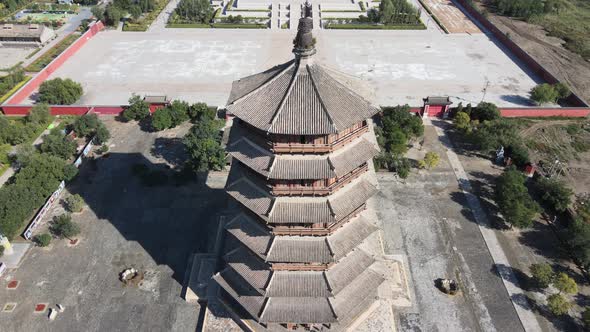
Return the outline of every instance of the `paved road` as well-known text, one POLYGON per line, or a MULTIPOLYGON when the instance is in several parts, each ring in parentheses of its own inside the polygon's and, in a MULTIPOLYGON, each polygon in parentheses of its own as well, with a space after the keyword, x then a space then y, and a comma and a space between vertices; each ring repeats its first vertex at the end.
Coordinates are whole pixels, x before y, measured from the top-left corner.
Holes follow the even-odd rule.
POLYGON ((149 32, 157 31, 161 31, 165 29, 170 16, 171 16, 173 12, 177 6, 179 2, 179 0, 171 0, 152 23, 148 29, 149 32))
POLYGON ((482 208, 481 204, 477 196, 473 192, 469 179, 457 155, 452 149, 452 143, 444 131, 440 126, 435 126, 436 131, 442 142, 447 145, 446 154, 451 164, 458 182, 474 217, 478 225, 485 242, 503 282, 521 322, 526 331, 541 331, 541 328, 526 298, 525 292, 521 287, 517 278, 504 251, 499 242, 494 230, 490 227, 490 223, 486 214, 482 208))

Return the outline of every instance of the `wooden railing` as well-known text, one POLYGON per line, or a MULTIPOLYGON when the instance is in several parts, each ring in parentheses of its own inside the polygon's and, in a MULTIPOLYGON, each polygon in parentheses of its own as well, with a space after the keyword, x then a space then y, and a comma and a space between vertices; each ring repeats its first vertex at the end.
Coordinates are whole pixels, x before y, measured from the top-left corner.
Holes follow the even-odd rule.
POLYGON ((365 173, 368 169, 368 165, 365 163, 356 169, 342 177, 338 179, 332 184, 326 187, 299 186, 272 186, 271 190, 273 195, 310 196, 321 196, 328 195, 333 193, 360 176, 365 173))
POLYGON ((348 215, 335 223, 334 224, 326 225, 326 227, 318 228, 312 228, 300 226, 297 227, 279 226, 272 227, 271 232, 275 235, 279 236, 283 235, 298 236, 325 236, 329 235, 333 233, 351 219, 355 217, 365 209, 366 205, 367 204, 363 204, 348 215))
POLYGON ((359 128, 331 143, 326 143, 316 144, 312 143, 308 144, 300 143, 281 143, 271 142, 271 148, 273 152, 278 153, 328 153, 336 150, 362 135, 368 131, 368 125, 359 128))
POLYGON ((328 269, 332 265, 331 263, 327 264, 313 263, 315 264, 303 263, 271 263, 271 269, 275 271, 323 271, 328 269))

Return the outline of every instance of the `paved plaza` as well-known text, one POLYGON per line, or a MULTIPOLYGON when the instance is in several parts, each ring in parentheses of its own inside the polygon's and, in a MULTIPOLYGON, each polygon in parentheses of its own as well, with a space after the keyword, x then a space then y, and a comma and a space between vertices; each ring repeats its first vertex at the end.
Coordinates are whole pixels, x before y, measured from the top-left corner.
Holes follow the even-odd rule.
MULTIPOLYGON (((213 177, 207 182, 200 181, 178 184, 171 180, 168 184, 149 187, 141 183, 132 170, 133 164, 142 163, 153 169, 166 171, 182 159, 175 137, 183 132, 166 131, 160 134, 142 132, 136 123, 120 123, 104 117, 113 136, 109 156, 83 165, 80 177, 66 189, 83 196, 88 205, 82 213, 73 215, 73 220, 81 226, 80 243, 73 247, 68 246, 66 240, 53 239, 50 249, 35 247, 30 250, 18 269, 5 274, 0 281, 0 307, 9 302, 18 303, 12 313, 0 313, 1 331, 194 331, 198 320, 199 306, 186 303, 180 296, 189 253, 206 251, 209 223, 215 221, 215 214, 222 210, 225 203, 223 187, 225 176, 218 178, 213 177), (119 273, 131 266, 146 274, 139 287, 125 286, 119 281, 119 273), (49 321, 46 314, 34 314, 34 308, 36 303, 47 303, 54 309, 58 303, 67 308, 53 321, 49 321), (5 288, 12 279, 20 282, 17 289, 10 290, 5 288)), ((179 129, 186 131, 188 124, 179 129)))
MULTIPOLYGON (((51 77, 69 77, 83 84, 85 94, 81 102, 87 104, 124 104, 132 93, 162 95, 192 101, 203 101, 216 106, 225 105, 233 80, 264 70, 292 58, 291 50, 294 32, 290 30, 163 29, 162 29, 156 31, 141 33, 110 31, 101 32, 63 65, 51 77)), ((423 98, 429 95, 450 95, 454 101, 477 103, 483 99, 504 106, 518 106, 536 82, 516 64, 485 34, 471 35, 461 34, 445 35, 434 29, 422 31, 339 31, 316 29, 314 33, 317 39, 319 60, 346 75, 353 75, 368 83, 369 91, 365 95, 375 103, 381 105, 394 105, 407 103, 413 106, 421 106, 423 98)))

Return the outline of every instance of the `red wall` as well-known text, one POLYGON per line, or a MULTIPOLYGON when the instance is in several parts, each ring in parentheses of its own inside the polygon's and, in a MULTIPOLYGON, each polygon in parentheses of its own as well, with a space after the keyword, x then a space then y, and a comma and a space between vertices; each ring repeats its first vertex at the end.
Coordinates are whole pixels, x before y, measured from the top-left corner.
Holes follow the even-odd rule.
POLYGON ((41 71, 10 98, 4 104, 20 104, 25 100, 54 72, 62 66, 64 62, 77 52, 82 46, 104 28, 103 22, 98 21, 94 24, 71 45, 41 71))
POLYGON ((590 113, 590 108, 500 108, 501 115, 504 117, 553 117, 557 116, 564 117, 587 117, 590 113))
MULTIPOLYGON (((491 32, 496 39, 506 47, 535 74, 548 83, 554 84, 560 81, 514 42, 510 39, 500 30, 481 14, 474 9, 468 2, 470 0, 454 0, 463 7, 465 11, 482 24, 487 29, 491 32)), ((572 105, 578 107, 588 107, 589 105, 577 95, 573 94, 566 100, 572 105)))
MULTIPOLYGON (((118 114, 124 110, 126 106, 117 105, 109 106, 76 105, 56 105, 50 106, 51 114, 54 115, 83 115, 90 111, 94 112, 100 115, 105 114, 118 114)), ((7 116, 26 116, 32 107, 32 105, 5 105, 1 108, 7 116)))

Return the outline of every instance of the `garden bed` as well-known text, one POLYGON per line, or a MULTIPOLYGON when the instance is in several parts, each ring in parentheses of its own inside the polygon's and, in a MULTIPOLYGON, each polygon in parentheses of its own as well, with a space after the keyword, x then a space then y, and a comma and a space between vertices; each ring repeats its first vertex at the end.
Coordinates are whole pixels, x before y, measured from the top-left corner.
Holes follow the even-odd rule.
POLYGON ((27 76, 22 80, 22 81, 17 84, 7 92, 1 97, 0 98, 0 104, 4 103, 7 100, 17 91, 33 77, 27 76))
POLYGON ((171 23, 166 25, 166 28, 202 28, 206 29, 210 28, 243 29, 264 29, 268 28, 268 25, 259 23, 256 24, 252 23, 235 24, 227 23, 213 23, 209 24, 193 23, 171 23))
POLYGON ((77 33, 73 33, 64 38, 64 39, 47 51, 40 57, 32 63, 25 68, 25 71, 30 72, 39 72, 52 61, 56 58, 76 40, 81 36, 77 33))
POLYGON ((132 23, 128 21, 125 21, 123 27, 122 31, 146 31, 153 22, 159 15, 168 4, 168 0, 160 0, 156 2, 156 6, 153 11, 147 13, 137 22, 132 23))

